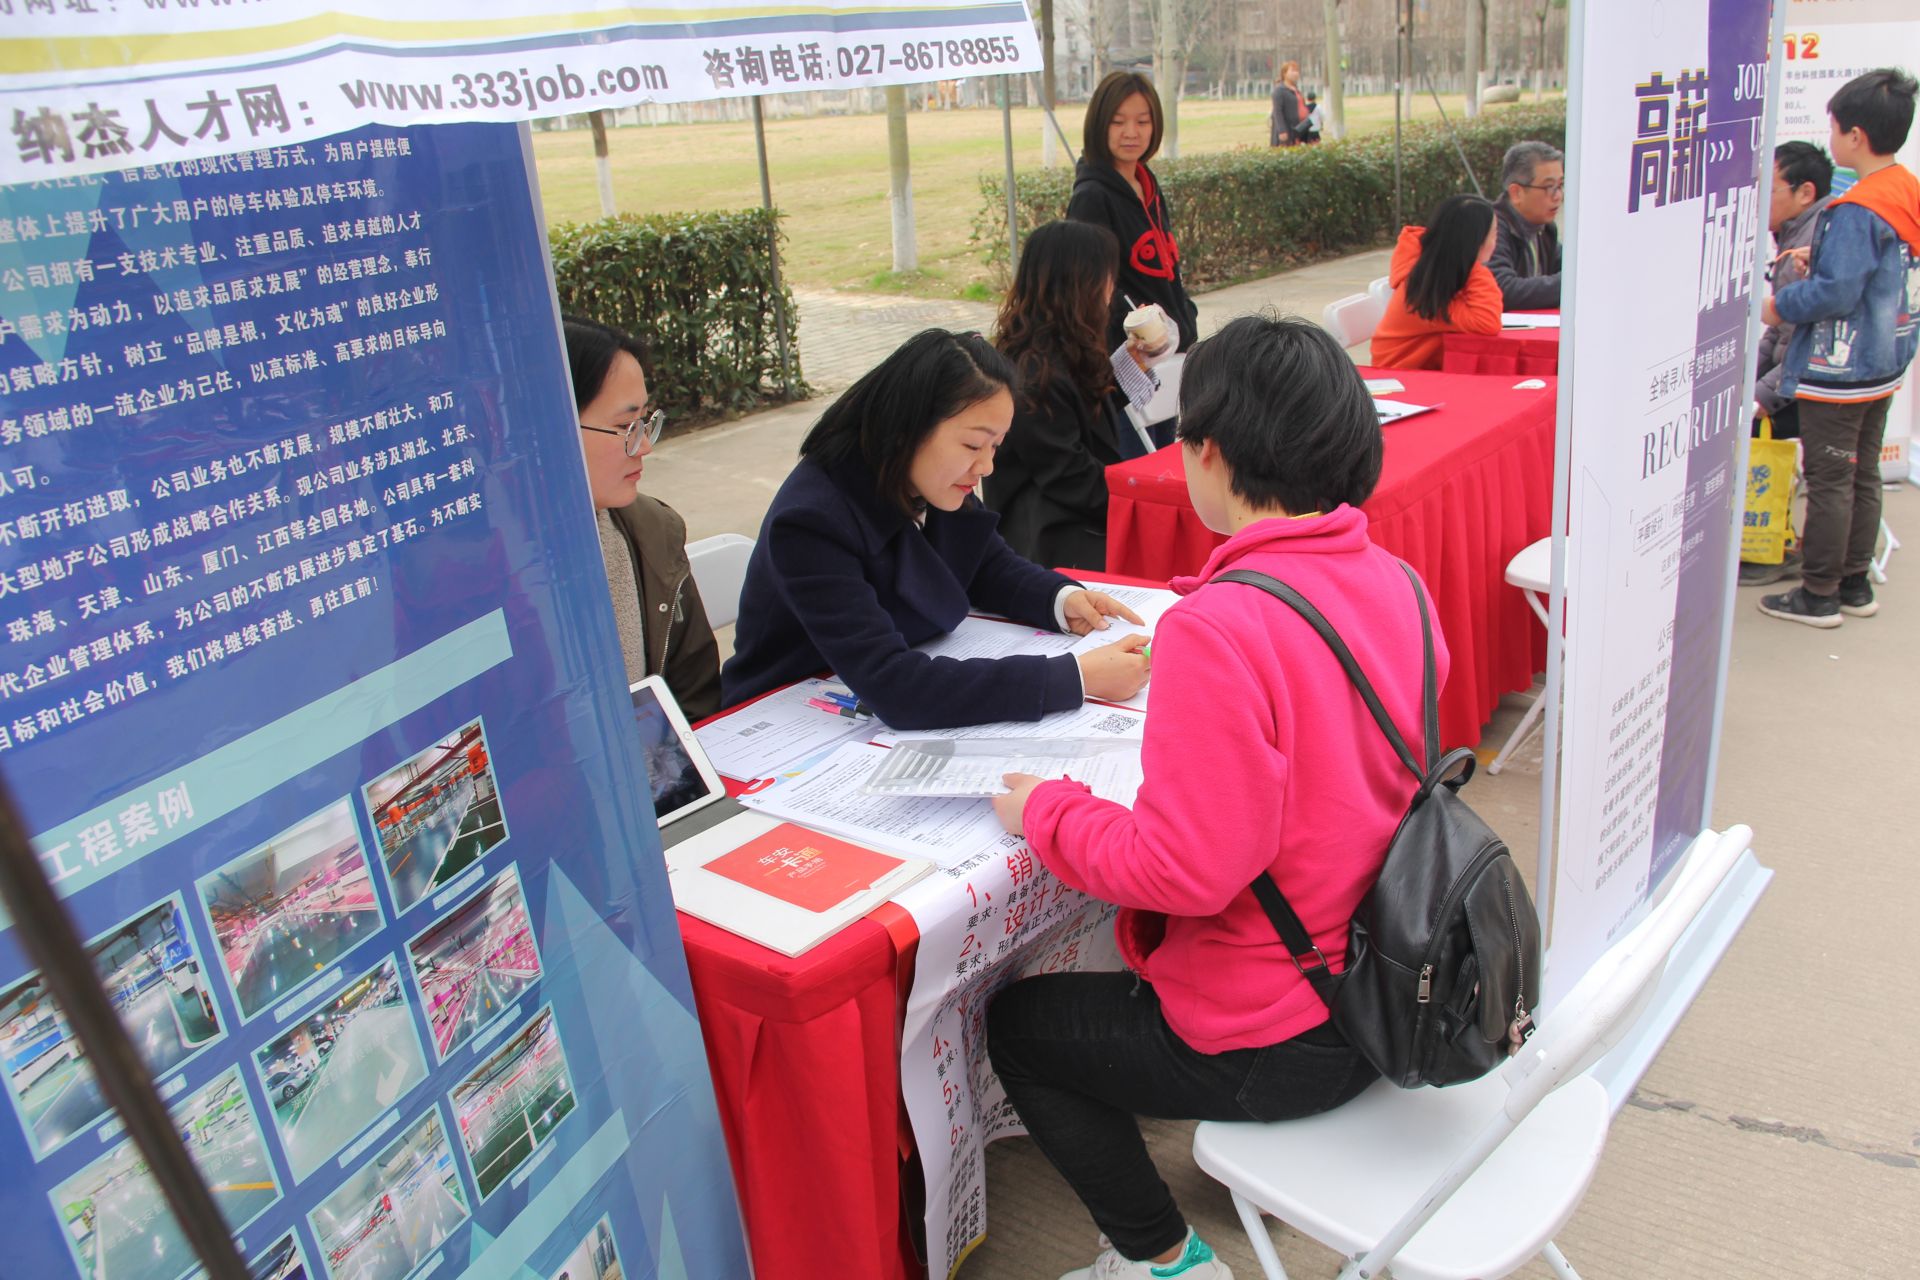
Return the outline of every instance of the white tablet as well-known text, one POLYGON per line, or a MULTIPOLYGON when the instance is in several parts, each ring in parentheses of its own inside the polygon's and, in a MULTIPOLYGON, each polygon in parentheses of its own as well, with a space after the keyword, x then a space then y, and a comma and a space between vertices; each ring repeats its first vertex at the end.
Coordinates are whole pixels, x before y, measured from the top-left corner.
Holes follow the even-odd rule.
POLYGON ((652 798, 660 828, 725 798, 725 787, 661 676, 650 676, 629 686, 636 724, 651 785, 652 798))

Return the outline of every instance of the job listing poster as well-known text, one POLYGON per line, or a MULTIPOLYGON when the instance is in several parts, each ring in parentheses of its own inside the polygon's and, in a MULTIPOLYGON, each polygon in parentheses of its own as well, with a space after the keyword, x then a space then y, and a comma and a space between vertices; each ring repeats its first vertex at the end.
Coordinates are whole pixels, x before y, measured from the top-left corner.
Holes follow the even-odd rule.
MULTIPOLYGON (((0 190, 0 774, 226 1221, 258 1277, 342 1280, 747 1275, 739 1219, 625 690, 527 160, 513 125, 364 130, 323 140, 0 190)), ((64 1017, 9 926, 0 936, 0 1196, 10 1276, 183 1280, 199 1266, 64 1017)))

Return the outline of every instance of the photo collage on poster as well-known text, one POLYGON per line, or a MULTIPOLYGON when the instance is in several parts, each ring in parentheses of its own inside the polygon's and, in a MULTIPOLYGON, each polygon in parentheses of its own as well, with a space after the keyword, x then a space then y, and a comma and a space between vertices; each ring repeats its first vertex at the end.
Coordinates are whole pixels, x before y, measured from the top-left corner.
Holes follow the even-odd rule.
MULTIPOLYGON (((101 982, 171 1107, 180 1132, 235 1237, 293 1188, 330 1175, 338 1180, 307 1217, 313 1252, 290 1230, 248 1264, 256 1280, 408 1280, 436 1260, 447 1235, 508 1181, 523 1181, 577 1103, 552 1006, 525 1007, 543 971, 519 866, 485 864, 509 834, 482 723, 470 720, 359 789, 374 852, 367 851, 353 797, 342 797, 87 942, 101 982), (246 1039, 243 1061, 191 1082, 185 1069, 204 1051, 232 1037, 246 1039), (444 1098, 403 1126, 399 1117, 434 1071, 452 1064, 444 1098)), ((92 1130, 105 1149, 57 1184, 51 1196, 78 1274, 88 1280, 134 1276, 176 1280, 198 1274, 198 1262, 134 1144, 121 1133, 84 1053, 40 975, 32 972, 0 993, 0 1056, 9 1102, 38 1161, 92 1130)), ((620 1270, 605 1219, 575 1249, 561 1275, 617 1280, 620 1270)))

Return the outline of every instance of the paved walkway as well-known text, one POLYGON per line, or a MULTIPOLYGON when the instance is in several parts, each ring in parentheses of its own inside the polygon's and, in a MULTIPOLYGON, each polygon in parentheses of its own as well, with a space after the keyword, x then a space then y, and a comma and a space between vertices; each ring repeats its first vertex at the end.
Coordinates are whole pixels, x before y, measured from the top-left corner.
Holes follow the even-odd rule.
MULTIPOLYGON (((1714 823, 1753 825, 1759 859, 1778 873, 1771 889, 1702 996, 1615 1123, 1594 1187, 1559 1240, 1586 1280, 1911 1278, 1920 1272, 1920 1016, 1913 1009, 1909 931, 1920 916, 1920 842, 1912 830, 1914 725, 1920 722, 1920 538, 1920 495, 1910 486, 1888 494, 1887 518, 1910 548, 1894 556, 1879 615, 1827 633, 1770 620, 1755 611, 1756 589, 1739 591, 1714 823)), ((824 401, 815 399, 667 441, 649 461, 645 486, 685 515, 693 539, 726 530, 752 535, 824 401)), ((1010 1139, 988 1148, 989 1240, 962 1266, 958 1280, 1044 1280, 1092 1260, 1095 1232, 1083 1209, 1027 1139, 1010 1139)), ((919 327, 988 324, 987 306, 809 294, 801 299, 807 376, 824 391, 838 390, 919 327)), ((1346 258, 1198 297, 1203 331, 1240 314, 1269 307, 1309 316, 1385 271, 1385 252, 1346 258)), ((1189 1123, 1151 1122, 1144 1127, 1162 1171, 1194 1222, 1243 1280, 1259 1277, 1226 1196, 1191 1164, 1189 1123)), ((1532 873, 1539 824, 1540 756, 1537 739, 1500 776, 1475 779, 1471 800, 1532 873)), ((1296 1277, 1332 1276, 1338 1261, 1288 1230, 1274 1229, 1281 1256, 1296 1277)), ((1486 731, 1485 743, 1498 746, 1527 703, 1510 696, 1486 731)), ((1549 1274, 1537 1261, 1518 1274, 1536 1280, 1549 1274)))

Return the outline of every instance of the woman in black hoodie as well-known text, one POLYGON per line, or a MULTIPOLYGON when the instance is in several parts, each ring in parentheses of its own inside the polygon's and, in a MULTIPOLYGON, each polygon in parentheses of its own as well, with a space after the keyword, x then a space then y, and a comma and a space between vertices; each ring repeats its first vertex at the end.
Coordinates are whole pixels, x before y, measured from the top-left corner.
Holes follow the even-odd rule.
POLYGON ((1198 338, 1197 309, 1183 286, 1166 200, 1146 162, 1158 152, 1165 124, 1160 99, 1150 80, 1135 72, 1113 72, 1104 78, 1092 96, 1085 119, 1083 145, 1068 210, 1068 218, 1104 226, 1114 234, 1120 246, 1119 272, 1110 310, 1106 343, 1109 351, 1126 341, 1122 321, 1132 307, 1158 303, 1179 330, 1179 350, 1188 350, 1198 338))

